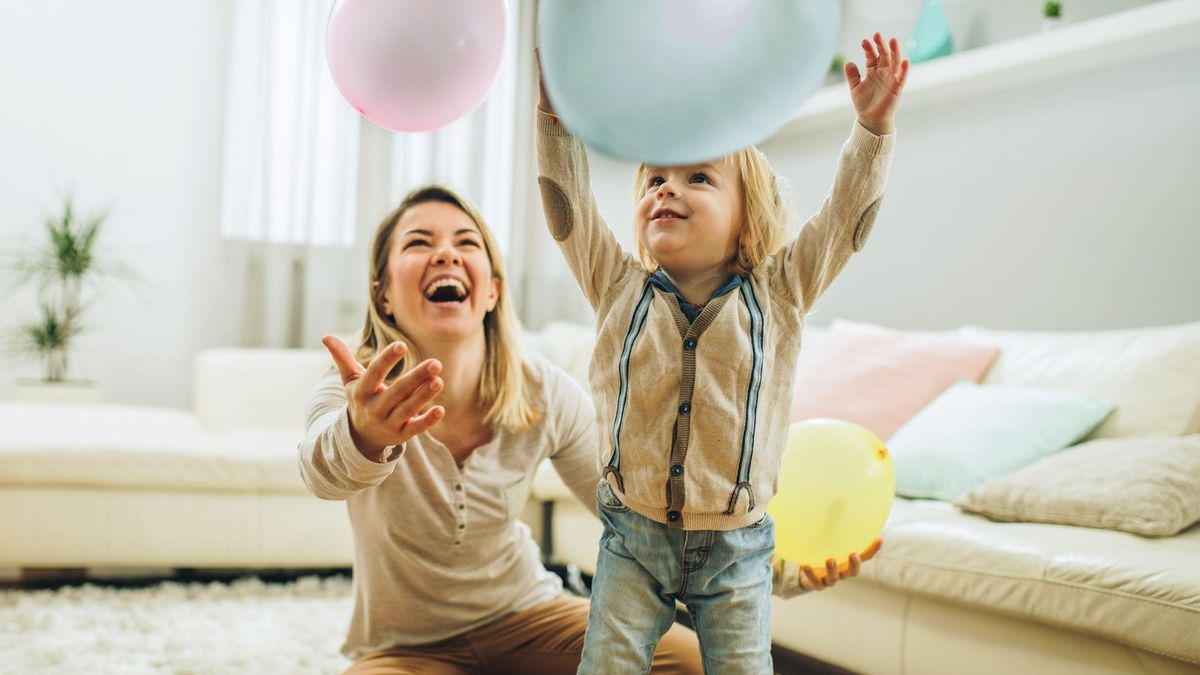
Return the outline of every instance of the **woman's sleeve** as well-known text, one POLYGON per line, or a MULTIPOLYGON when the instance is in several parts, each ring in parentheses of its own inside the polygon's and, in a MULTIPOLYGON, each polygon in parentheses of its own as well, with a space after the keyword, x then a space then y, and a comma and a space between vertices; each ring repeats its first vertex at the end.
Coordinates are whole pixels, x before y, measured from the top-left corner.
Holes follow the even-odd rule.
POLYGON ((319 382, 309 404, 305 439, 299 444, 299 470, 306 485, 316 497, 331 500, 345 500, 360 491, 380 484, 391 474, 404 450, 404 446, 392 446, 384 449, 385 462, 376 462, 364 456, 356 447, 350 434, 348 412, 344 389, 337 373, 332 371, 319 382))
POLYGON ((593 513, 597 514, 595 499, 596 487, 600 477, 599 462, 599 440, 594 410, 590 397, 578 383, 563 371, 554 368, 555 387, 548 389, 549 416, 555 420, 556 443, 550 457, 557 473, 579 501, 593 513))

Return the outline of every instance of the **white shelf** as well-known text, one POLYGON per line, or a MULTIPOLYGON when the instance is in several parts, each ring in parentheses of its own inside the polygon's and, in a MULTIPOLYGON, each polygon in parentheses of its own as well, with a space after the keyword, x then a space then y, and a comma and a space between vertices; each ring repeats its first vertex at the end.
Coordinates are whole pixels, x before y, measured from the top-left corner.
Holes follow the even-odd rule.
MULTIPOLYGON (((1111 65, 1165 55, 1200 44, 1200 0, 1165 0, 1160 2, 1061 27, 1049 33, 1040 33, 959 53, 913 66, 905 89, 903 106, 906 111, 1047 80, 1062 78, 1111 65)), ((848 124, 853 112, 845 82, 820 88, 804 103, 794 118, 771 138, 777 139, 831 126, 848 124)))

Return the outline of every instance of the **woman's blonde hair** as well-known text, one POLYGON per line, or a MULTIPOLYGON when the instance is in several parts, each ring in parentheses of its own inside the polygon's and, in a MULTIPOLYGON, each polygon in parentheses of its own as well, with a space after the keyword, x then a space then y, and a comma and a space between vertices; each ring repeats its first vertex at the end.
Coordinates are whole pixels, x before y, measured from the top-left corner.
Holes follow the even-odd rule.
MULTIPOLYGON (((398 207, 384 218, 376 228, 371 247, 368 310, 356 358, 365 365, 382 349, 394 341, 402 341, 411 347, 411 343, 393 318, 381 310, 388 279, 388 263, 394 231, 399 220, 407 210, 422 203, 439 202, 457 207, 470 217, 481 234, 494 279, 499 282, 497 304, 484 316, 485 353, 478 394, 486 410, 483 422, 513 431, 527 429, 537 421, 538 414, 533 405, 518 341, 519 324, 508 300, 503 262, 493 236, 479 213, 468 201, 444 186, 432 184, 414 189, 405 196, 398 207)), ((389 376, 389 382, 416 364, 412 352, 406 354, 389 376)))
MULTIPOLYGON (((718 160, 732 162, 738 171, 743 190, 743 227, 739 237, 738 251, 730 263, 730 271, 739 276, 747 276, 767 257, 777 251, 785 238, 787 214, 782 194, 781 180, 775 173, 763 153, 756 147, 750 146, 718 160)), ((643 197, 652 167, 642 164, 636 173, 634 185, 635 202, 643 197)), ((640 260, 647 269, 656 269, 658 264, 640 237, 637 237, 637 248, 640 260)))

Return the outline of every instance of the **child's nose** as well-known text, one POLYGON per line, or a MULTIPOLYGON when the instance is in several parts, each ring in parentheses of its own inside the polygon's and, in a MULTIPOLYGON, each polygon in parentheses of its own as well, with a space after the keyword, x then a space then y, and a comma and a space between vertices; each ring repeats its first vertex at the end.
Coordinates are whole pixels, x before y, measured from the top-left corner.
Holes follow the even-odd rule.
POLYGON ((678 194, 673 182, 669 181, 666 181, 660 185, 656 194, 657 198, 661 200, 662 199, 669 196, 672 197, 679 195, 678 194))

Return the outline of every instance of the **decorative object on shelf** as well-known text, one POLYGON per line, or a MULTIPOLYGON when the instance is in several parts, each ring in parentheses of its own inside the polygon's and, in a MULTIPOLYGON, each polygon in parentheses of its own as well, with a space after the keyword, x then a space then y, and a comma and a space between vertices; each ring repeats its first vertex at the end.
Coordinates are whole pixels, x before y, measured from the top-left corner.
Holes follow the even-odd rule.
POLYGON ((1057 28, 1062 23, 1062 3, 1054 0, 1047 0, 1044 5, 1043 9, 1042 32, 1048 32, 1057 28))
MULTIPOLYGON (((45 223, 46 241, 18 256, 14 265, 24 284, 37 286, 38 314, 36 318, 15 328, 12 335, 12 344, 16 353, 40 362, 44 368, 41 382, 20 382, 20 387, 37 389, 40 385, 77 392, 90 388, 90 384, 67 380, 69 353, 77 337, 84 331, 83 316, 88 304, 88 291, 99 278, 106 276, 132 277, 131 273, 118 263, 99 260, 98 243, 107 214, 84 217, 77 213, 70 198, 64 201, 61 215, 49 217, 45 223)), ((34 394, 34 398, 47 398, 47 393, 34 394)))
POLYGON ((825 84, 828 85, 842 82, 844 79, 844 71, 845 57, 840 53, 835 53, 831 60, 830 66, 825 78, 825 84))
POLYGON ((949 55, 953 52, 953 43, 949 25, 941 0, 923 0, 923 9, 907 47, 908 55, 913 64, 949 55))

